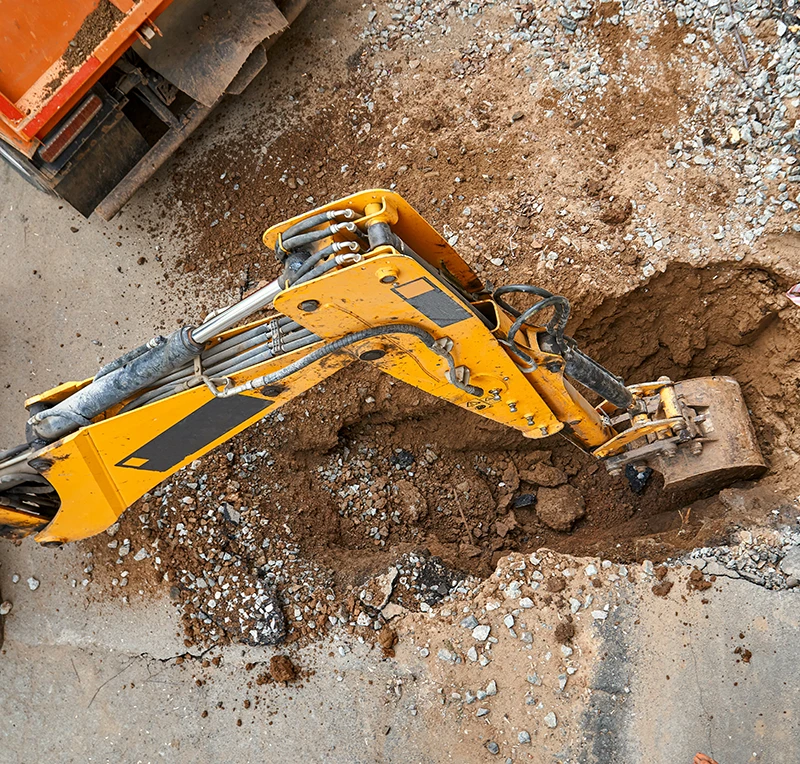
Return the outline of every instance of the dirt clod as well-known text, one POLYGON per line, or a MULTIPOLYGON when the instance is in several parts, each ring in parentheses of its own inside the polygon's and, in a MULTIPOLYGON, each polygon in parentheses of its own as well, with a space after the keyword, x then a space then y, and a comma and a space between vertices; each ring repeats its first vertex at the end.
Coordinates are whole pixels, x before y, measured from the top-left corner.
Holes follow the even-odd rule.
POLYGON ((282 682, 292 682, 297 676, 297 669, 289 657, 285 655, 274 655, 270 660, 270 673, 275 681, 282 682))
POLYGON ((575 627, 573 622, 569 621, 563 621, 557 625, 554 631, 554 635, 557 641, 563 644, 566 644, 571 641, 575 634, 575 627))
POLYGON ((664 580, 659 583, 654 585, 652 589, 653 594, 660 597, 666 597, 669 593, 673 587, 674 582, 666 580, 664 580))
POLYGON ((393 629, 388 626, 384 626, 378 633, 378 641, 385 657, 394 657, 394 647, 398 640, 397 634, 393 629))
POLYGON ((687 581, 687 590, 692 591, 703 591, 712 587, 711 581, 706 580, 702 572, 697 569, 691 570, 691 572, 687 581))
POLYGON ((538 491, 536 509, 537 517, 547 526, 555 530, 565 532, 571 530, 575 523, 585 515, 585 501, 579 491, 571 485, 565 485, 555 488, 542 488, 538 491))

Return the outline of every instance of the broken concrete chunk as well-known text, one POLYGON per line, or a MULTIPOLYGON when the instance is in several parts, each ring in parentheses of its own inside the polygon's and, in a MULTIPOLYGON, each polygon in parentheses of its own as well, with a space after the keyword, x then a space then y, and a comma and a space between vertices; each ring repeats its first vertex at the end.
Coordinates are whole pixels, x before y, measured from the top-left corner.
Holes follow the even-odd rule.
POLYGON ((396 603, 389 602, 381 609, 381 614, 387 621, 400 616, 404 615, 408 612, 406 608, 396 603))
POLYGON ((800 578, 800 546, 796 546, 791 548, 790 548, 783 558, 780 563, 780 568, 783 573, 789 577, 800 578))

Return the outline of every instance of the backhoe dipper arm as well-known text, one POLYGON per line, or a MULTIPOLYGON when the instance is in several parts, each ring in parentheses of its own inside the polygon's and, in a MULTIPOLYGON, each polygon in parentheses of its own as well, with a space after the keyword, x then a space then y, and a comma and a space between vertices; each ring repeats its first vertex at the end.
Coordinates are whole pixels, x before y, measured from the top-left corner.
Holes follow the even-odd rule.
POLYGON ((658 458, 691 441, 702 449, 702 426, 668 379, 633 389, 582 353, 564 333, 570 308, 566 299, 534 287, 503 287, 490 294, 474 273, 441 236, 399 196, 386 190, 358 193, 269 229, 263 237, 285 266, 280 278, 233 305, 209 317, 201 326, 156 339, 104 367, 93 379, 62 385, 25 402, 30 413, 26 445, 0 455, 0 530, 15 537, 35 533, 39 543, 58 543, 88 537, 110 527, 128 506, 177 471, 353 361, 363 360, 409 384, 537 439, 561 432, 585 450, 608 460, 614 470, 625 464, 626 453, 637 449, 637 463, 658 458), (568 376, 599 394, 605 401, 595 408, 571 385, 568 376), (534 303, 522 312, 503 299, 513 292, 532 294, 534 303), (274 312, 251 323, 241 322, 271 306, 274 312))

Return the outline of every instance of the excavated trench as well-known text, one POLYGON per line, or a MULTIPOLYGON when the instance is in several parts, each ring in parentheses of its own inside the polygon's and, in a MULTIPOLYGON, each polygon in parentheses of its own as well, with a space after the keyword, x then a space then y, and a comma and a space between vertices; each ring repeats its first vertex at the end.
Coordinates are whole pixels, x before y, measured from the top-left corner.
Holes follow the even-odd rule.
MULTIPOLYGON (((715 495, 667 491, 656 474, 640 494, 634 493, 625 478, 612 478, 592 459, 559 437, 531 443, 512 431, 445 404, 358 365, 310 395, 270 429, 269 441, 293 444, 291 457, 285 465, 273 464, 263 474, 282 503, 305 508, 293 522, 304 553, 327 563, 345 579, 356 579, 387 564, 389 556, 424 547, 450 565, 482 576, 489 573, 500 556, 514 550, 527 551, 544 546, 578 555, 597 554, 624 561, 662 558, 699 546, 723 542, 734 527, 758 522, 771 509, 762 502, 750 502, 746 513, 735 513, 715 495), (558 532, 537 517, 535 496, 541 486, 566 481, 577 489, 585 503, 585 516, 568 532, 558 532)), ((569 327, 583 348, 631 384, 669 374, 674 380, 713 374, 733 375, 741 384, 770 473, 763 480, 779 488, 793 489, 793 453, 800 450, 798 403, 800 396, 799 312, 783 297, 788 285, 768 270, 727 263, 701 269, 678 263, 622 297, 609 298, 569 327)))
MULTIPOLYGON (((736 528, 762 526, 774 513, 793 523, 797 511, 789 498, 800 494, 794 467, 800 447, 800 311, 783 296, 788 285, 767 269, 725 264, 698 269, 677 263, 620 298, 608 298, 576 320, 570 329, 586 351, 631 383, 669 375, 675 380, 712 374, 731 375, 740 381, 769 470, 757 485, 736 485, 721 494, 667 491, 656 473, 638 494, 624 478, 612 478, 598 462, 558 436, 538 442, 402 384, 364 364, 354 364, 280 410, 204 459, 199 471, 182 472, 161 498, 145 499, 124 516, 119 534, 134 549, 159 539, 160 559, 169 573, 170 594, 181 600, 188 644, 204 644, 208 589, 187 585, 188 574, 207 583, 235 559, 237 576, 246 571, 232 601, 242 607, 267 569, 276 580, 290 618, 300 604, 319 612, 320 625, 340 607, 352 614, 359 591, 392 565, 403 571, 394 586, 394 601, 414 609, 420 597, 433 604, 461 578, 457 570, 485 578, 504 554, 546 547, 578 556, 597 555, 622 562, 663 559, 697 547, 724 543, 736 528), (543 491, 565 486, 582 501, 585 513, 564 531, 540 510, 543 491)), ((90 541, 96 567, 118 576, 117 542, 98 537, 90 541)), ((163 587, 162 569, 136 568, 128 580, 136 588, 163 587)), ((296 621, 291 639, 317 634, 296 621)), ((227 633, 228 625, 215 610, 216 624, 227 633)), ((232 638, 241 639, 235 618, 232 638)))
MULTIPOLYGON (((504 554, 547 547, 576 555, 598 555, 623 562, 663 559, 696 547, 724 543, 735 528, 759 525, 774 511, 794 506, 780 497, 800 494, 800 483, 793 469, 800 446, 800 311, 783 296, 788 285, 767 269, 726 264, 700 269, 678 263, 620 298, 608 298, 576 320, 570 329, 586 351, 631 383, 668 375, 675 379, 714 374, 732 375, 740 382, 770 471, 752 491, 741 485, 723 495, 668 491, 655 473, 641 493, 635 493, 625 478, 611 478, 600 464, 560 437, 530 442, 517 433, 395 381, 364 364, 354 364, 235 439, 203 461, 202 504, 193 510, 159 510, 161 526, 144 531, 163 537, 161 553, 173 570, 203 571, 227 549, 255 571, 277 555, 286 561, 289 597, 320 575, 345 593, 393 564, 406 553, 425 550, 444 561, 429 568, 437 576, 455 580, 447 568, 487 577, 504 554), (570 484, 584 503, 585 513, 568 531, 556 530, 536 513, 544 488, 570 484), (220 523, 225 537, 213 542, 191 534, 192 544, 183 546, 177 522, 196 528, 222 502, 253 509, 245 543, 234 523, 220 523)), ((162 506, 144 503, 125 515, 121 533, 137 539, 137 518, 162 506)), ((193 494, 197 475, 189 472, 173 490, 193 494)), ((115 572, 114 555, 101 540, 93 548, 115 572)))

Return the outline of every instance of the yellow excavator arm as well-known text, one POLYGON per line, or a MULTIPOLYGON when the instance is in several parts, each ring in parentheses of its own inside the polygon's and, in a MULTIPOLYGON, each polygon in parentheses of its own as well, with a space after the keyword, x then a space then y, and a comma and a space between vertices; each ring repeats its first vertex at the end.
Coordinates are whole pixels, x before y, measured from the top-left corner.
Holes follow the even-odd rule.
POLYGON ((543 438, 559 432, 618 474, 629 464, 639 469, 649 466, 663 473, 666 485, 714 484, 757 475, 765 469, 737 382, 727 377, 710 377, 675 383, 666 378, 631 387, 583 353, 565 332, 570 309, 567 299, 536 287, 516 284, 489 290, 449 244, 413 208, 393 191, 371 190, 350 196, 270 228, 263 237, 285 267, 280 278, 208 318, 201 326, 156 338, 103 367, 94 378, 61 385, 25 402, 30 415, 25 444, 0 454, 0 533, 18 537, 35 533, 39 543, 59 543, 88 537, 106 529, 135 501, 177 471, 353 361, 364 361, 419 389, 522 432, 528 438, 543 438), (573 383, 603 400, 594 407, 573 383), (510 300, 524 301, 528 308, 516 309, 510 300))

